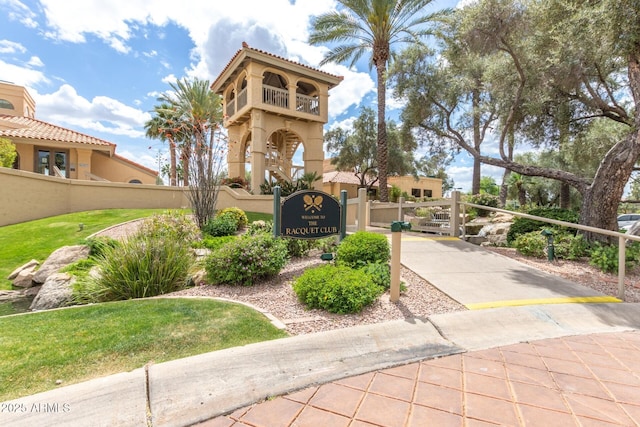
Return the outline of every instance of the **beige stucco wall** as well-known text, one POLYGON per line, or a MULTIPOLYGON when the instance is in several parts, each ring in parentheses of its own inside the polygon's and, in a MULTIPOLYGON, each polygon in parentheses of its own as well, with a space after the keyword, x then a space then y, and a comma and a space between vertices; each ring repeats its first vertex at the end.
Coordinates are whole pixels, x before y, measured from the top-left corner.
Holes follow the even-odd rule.
MULTIPOLYGON (((102 153, 94 151, 91 157, 91 173, 112 182, 119 182, 128 183, 133 180, 138 180, 145 184, 155 185, 156 178, 135 168, 131 165, 117 158, 108 156, 102 153)), ((79 179, 87 179, 81 177, 79 179)))
MULTIPOLYGON (((0 168, 0 226, 69 213, 100 209, 125 208, 159 208, 170 209, 187 208, 191 205, 183 188, 140 184, 111 183, 65 179, 5 168, 0 168)), ((244 191, 236 191, 227 187, 221 187, 216 208, 238 207, 246 211, 268 213, 273 213, 273 195, 254 196, 244 191)))
POLYGON ((443 198, 442 189, 442 179, 434 178, 420 177, 417 181, 413 176, 388 176, 388 185, 395 185, 410 195, 412 189, 420 189, 422 194, 424 189, 432 190, 432 198, 443 198))

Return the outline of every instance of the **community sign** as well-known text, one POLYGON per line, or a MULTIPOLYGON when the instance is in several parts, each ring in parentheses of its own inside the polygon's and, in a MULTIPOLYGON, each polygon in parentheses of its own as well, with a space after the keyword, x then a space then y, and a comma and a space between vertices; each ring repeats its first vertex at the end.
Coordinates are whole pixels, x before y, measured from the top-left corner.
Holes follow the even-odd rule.
POLYGON ((285 237, 301 239, 313 239, 320 238, 340 233, 341 221, 341 208, 340 203, 329 194, 321 191, 309 190, 305 190, 294 193, 283 201, 281 207, 281 236, 285 237))

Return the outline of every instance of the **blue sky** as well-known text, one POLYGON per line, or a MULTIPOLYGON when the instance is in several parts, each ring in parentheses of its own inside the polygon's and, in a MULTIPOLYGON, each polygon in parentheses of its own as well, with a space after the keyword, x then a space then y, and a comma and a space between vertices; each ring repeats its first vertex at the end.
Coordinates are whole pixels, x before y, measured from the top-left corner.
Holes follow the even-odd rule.
MULTIPOLYGON (((214 80, 245 40, 250 46, 316 67, 327 48, 306 44, 311 17, 336 8, 334 0, 236 0, 232 2, 191 0, 174 1, 164 0, 0 0, 0 79, 27 87, 36 102, 36 118, 117 143, 117 153, 151 168, 158 169, 158 155, 164 157, 164 145, 144 137, 144 123, 149 119, 158 94, 169 89, 169 83, 184 77, 214 80)), ((347 126, 358 114, 361 106, 375 107, 376 92, 375 71, 370 71, 365 60, 362 65, 350 69, 344 64, 327 64, 322 70, 345 77, 343 82, 330 93, 330 121, 326 127, 347 126)), ((471 177, 471 157, 461 154, 448 171, 458 188, 469 190, 471 177)), ((433 0, 434 9, 458 6, 458 0, 433 0)), ((389 100, 388 117, 397 117, 402 105, 389 100)), ((500 171, 484 166, 483 175, 500 176, 500 171)))

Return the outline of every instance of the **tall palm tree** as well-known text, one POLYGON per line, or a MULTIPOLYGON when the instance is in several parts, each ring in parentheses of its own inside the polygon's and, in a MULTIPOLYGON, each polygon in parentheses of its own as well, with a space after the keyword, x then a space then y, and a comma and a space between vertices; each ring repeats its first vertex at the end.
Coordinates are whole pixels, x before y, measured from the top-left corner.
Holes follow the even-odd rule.
POLYGON ((197 165, 204 168, 203 157, 207 150, 208 145, 207 136, 212 137, 214 129, 222 122, 222 109, 220 97, 211 91, 209 81, 197 79, 189 80, 185 78, 170 84, 172 90, 161 95, 158 99, 172 106, 178 120, 175 127, 184 137, 181 156, 185 185, 189 184, 189 173, 191 156, 195 152, 197 165))
POLYGON ((351 59, 350 66, 354 65, 366 52, 371 51, 370 65, 375 66, 377 77, 378 118, 377 123, 377 156, 380 196, 380 201, 388 202, 387 174, 388 152, 387 145, 385 112, 386 108, 386 70, 391 57, 391 45, 399 43, 421 43, 421 38, 431 33, 428 24, 436 21, 446 14, 447 10, 426 14, 422 10, 434 0, 336 0, 343 6, 342 10, 330 12, 315 17, 312 22, 312 32, 309 37, 309 43, 314 44, 334 43, 336 44, 325 56, 320 65, 332 62, 343 62, 351 59))
POLYGON ((176 131, 176 125, 177 119, 174 108, 173 110, 170 104, 164 102, 154 107, 154 116, 148 121, 144 125, 147 137, 153 139, 158 139, 162 142, 168 142, 170 157, 170 166, 169 177, 171 186, 177 186, 177 167, 176 140, 179 136, 176 131))

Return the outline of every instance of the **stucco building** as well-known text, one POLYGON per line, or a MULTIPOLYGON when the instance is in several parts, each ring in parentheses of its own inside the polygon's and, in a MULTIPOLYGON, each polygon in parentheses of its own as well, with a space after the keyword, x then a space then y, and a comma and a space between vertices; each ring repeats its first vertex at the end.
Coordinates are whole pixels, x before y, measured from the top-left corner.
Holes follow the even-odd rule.
POLYGON ((36 103, 24 87, 0 81, 0 137, 10 140, 16 147, 18 155, 13 169, 72 179, 127 183, 155 184, 159 173, 116 154, 116 144, 36 119, 36 103))

